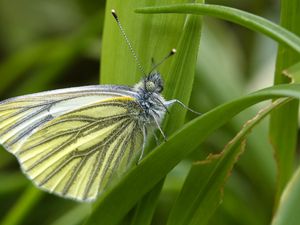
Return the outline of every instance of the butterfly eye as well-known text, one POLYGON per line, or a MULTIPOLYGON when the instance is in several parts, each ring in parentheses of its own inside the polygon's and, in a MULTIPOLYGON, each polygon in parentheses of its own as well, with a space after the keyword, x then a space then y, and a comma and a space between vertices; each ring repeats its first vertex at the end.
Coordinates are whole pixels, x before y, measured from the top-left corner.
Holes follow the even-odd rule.
POLYGON ((163 86, 161 85, 157 88, 157 92, 161 93, 163 90, 163 86))
POLYGON ((156 84, 155 86, 154 82, 150 81, 147 81, 146 84, 145 89, 146 87, 146 90, 150 92, 154 92, 156 89, 156 84))

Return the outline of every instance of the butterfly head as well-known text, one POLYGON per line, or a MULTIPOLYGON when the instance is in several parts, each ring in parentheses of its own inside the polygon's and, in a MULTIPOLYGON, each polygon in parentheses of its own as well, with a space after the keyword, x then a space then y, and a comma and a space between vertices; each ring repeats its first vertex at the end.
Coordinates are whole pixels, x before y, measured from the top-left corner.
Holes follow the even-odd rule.
POLYGON ((137 93, 137 100, 142 109, 140 115, 139 119, 145 124, 151 124, 160 123, 164 115, 166 110, 166 106, 164 104, 165 101, 161 93, 163 90, 163 81, 161 75, 157 72, 153 72, 143 78, 134 88, 137 93))

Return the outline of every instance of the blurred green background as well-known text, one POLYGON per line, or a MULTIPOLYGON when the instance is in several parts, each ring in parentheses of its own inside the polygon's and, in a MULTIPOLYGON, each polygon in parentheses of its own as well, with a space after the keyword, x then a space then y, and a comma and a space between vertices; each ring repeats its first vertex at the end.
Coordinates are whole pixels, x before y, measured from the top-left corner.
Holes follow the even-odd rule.
MULTIPOLYGON (((34 0, 0 0, 0 100, 19 95, 31 93, 45 90, 99 83, 100 57, 105 7, 105 1, 61 0, 44 1, 34 0)), ((256 33, 235 25, 223 21, 205 18, 193 92, 191 100, 191 107, 201 112, 205 112, 224 102, 249 92, 272 84, 276 53, 276 43, 256 33)), ((248 151, 241 159, 240 164, 230 179, 224 193, 224 200, 211 224, 266 224, 270 219, 272 211, 272 201, 274 193, 275 167, 270 146, 267 141, 267 125, 263 124, 258 127, 255 135, 262 138, 252 137, 254 141, 249 140, 249 148, 259 151, 263 146, 265 155, 269 159, 257 159, 264 161, 258 164, 264 167, 262 172, 251 165, 256 158, 248 151)), ((70 218, 70 224, 79 223, 89 211, 89 205, 76 203, 47 194, 41 194, 31 193, 36 196, 36 202, 31 202, 27 213, 20 215, 13 215, 23 217, 21 224, 67 224, 70 218), (74 221, 74 215, 80 217, 74 221), (42 207, 38 202, 43 202, 42 207)), ((16 159, 4 150, 0 148, 0 221, 7 218, 19 201, 32 192, 31 184, 20 171, 16 159)), ((189 162, 182 162, 169 176, 166 183, 156 211, 153 224, 162 224, 181 185, 189 166, 189 162)), ((242 1, 234 0, 211 0, 206 3, 220 4, 244 10, 261 16, 275 22, 279 21, 279 2, 275 0, 246 0, 242 1)), ((249 110, 248 115, 237 117, 207 140, 195 155, 199 154, 198 158, 203 158, 203 152, 219 152, 225 144, 236 132, 250 115, 254 115, 255 111, 249 110)), ((122 21, 125 28, 127 21, 122 21)), ((127 56, 131 58, 129 50, 127 56)))

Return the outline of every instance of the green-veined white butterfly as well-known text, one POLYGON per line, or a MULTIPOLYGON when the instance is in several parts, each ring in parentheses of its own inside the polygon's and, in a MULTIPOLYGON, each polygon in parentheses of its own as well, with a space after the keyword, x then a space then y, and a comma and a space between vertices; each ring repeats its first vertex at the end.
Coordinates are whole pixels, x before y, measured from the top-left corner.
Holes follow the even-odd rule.
MULTIPOLYGON (((17 97, 0 102, 0 143, 10 152, 16 156, 24 173, 40 188, 64 197, 82 201, 92 201, 109 185, 114 178, 120 176, 134 162, 142 157, 148 131, 150 127, 156 127, 162 132, 160 124, 168 107, 176 102, 183 104, 177 100, 166 101, 162 96, 163 84, 161 76, 158 72, 151 72, 133 87, 110 85, 101 85, 70 88, 44 92, 17 97)), ((114 11, 112 12, 136 60, 137 58, 114 11)), ((174 49, 168 56, 175 54, 174 49)))

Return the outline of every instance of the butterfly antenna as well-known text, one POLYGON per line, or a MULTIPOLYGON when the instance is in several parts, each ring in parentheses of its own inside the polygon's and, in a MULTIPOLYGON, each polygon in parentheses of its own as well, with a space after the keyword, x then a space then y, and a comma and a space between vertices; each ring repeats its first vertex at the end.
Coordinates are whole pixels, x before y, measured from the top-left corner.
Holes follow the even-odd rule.
POLYGON ((111 12, 117 23, 122 35, 123 35, 124 38, 134 58, 137 64, 139 69, 143 74, 145 77, 146 75, 145 70, 143 68, 139 60, 139 58, 134 50, 128 37, 127 36, 123 27, 119 20, 118 15, 117 15, 115 10, 113 9, 112 8, 111 12))
POLYGON ((161 61, 156 64, 154 64, 154 62, 154 61, 152 57, 152 62, 154 65, 153 66, 149 74, 150 74, 159 66, 166 61, 169 57, 173 56, 176 52, 176 50, 174 47, 169 53, 168 55, 164 57, 161 61))

